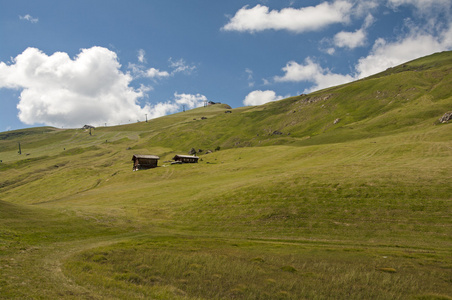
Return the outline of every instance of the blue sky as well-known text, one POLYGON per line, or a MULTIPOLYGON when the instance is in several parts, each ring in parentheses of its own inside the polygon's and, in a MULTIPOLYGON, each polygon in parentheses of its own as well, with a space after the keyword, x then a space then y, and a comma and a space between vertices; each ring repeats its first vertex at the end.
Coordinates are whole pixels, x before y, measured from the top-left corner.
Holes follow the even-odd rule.
POLYGON ((221 1, 203 0, 143 1, 93 0, 64 1, 0 0, 0 131, 46 125, 67 128, 77 128, 89 123, 95 126, 124 124, 173 113, 203 105, 204 101, 223 102, 235 107, 260 104, 356 80, 410 60, 437 52, 452 49, 452 0, 343 0, 317 1, 303 0, 221 1))

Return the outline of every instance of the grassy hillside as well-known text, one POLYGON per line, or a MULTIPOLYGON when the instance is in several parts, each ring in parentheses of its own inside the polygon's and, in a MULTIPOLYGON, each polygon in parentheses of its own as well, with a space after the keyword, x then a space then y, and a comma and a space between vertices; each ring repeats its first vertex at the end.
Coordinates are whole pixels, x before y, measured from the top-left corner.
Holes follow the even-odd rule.
POLYGON ((92 133, 79 129, 34 128, 0 133, 0 298, 13 299, 40 298, 107 299, 112 298, 195 299, 452 299, 452 210, 452 123, 439 124, 439 117, 452 109, 452 52, 443 52, 419 59, 356 82, 259 106, 231 109, 225 105, 212 105, 140 123, 94 129, 92 133), (132 154, 152 154, 161 156, 158 168, 132 173, 132 154), (194 147, 201 159, 198 164, 169 165, 174 154, 185 154, 194 147), (19 141, 23 154, 17 154, 19 141))

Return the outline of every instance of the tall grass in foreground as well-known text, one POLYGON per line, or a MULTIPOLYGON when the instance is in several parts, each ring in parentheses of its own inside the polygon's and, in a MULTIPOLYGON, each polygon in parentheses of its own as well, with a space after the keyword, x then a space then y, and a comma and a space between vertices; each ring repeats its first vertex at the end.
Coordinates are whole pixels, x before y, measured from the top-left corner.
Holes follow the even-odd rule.
POLYGON ((161 237, 122 243, 81 253, 69 259, 65 264, 66 272, 78 282, 92 289, 103 289, 105 293, 123 298, 188 299, 401 299, 416 297, 435 293, 439 295, 450 295, 450 275, 446 270, 452 266, 442 265, 443 253, 430 252, 402 251, 388 248, 342 247, 331 245, 310 245, 285 242, 257 242, 238 240, 233 240, 161 237))

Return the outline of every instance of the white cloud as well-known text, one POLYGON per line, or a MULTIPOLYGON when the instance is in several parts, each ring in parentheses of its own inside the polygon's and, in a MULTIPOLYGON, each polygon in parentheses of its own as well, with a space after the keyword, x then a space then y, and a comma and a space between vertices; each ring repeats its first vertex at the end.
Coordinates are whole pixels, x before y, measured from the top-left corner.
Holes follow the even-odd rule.
POLYGON ((300 82, 302 81, 313 82, 315 85, 309 89, 305 90, 305 92, 311 92, 311 91, 342 84, 353 81, 353 77, 349 75, 344 75, 332 73, 329 69, 324 69, 318 64, 314 62, 309 58, 307 58, 304 64, 298 64, 297 62, 293 61, 288 62, 284 68, 281 69, 285 72, 285 75, 281 77, 277 76, 273 78, 277 82, 300 82))
MULTIPOLYGON (((407 27, 410 31, 407 35, 398 37, 394 40, 388 40, 380 38, 375 41, 371 51, 367 56, 360 58, 354 67, 354 72, 348 75, 336 74, 327 69, 322 68, 319 64, 314 62, 309 58, 305 59, 304 64, 300 64, 294 61, 289 61, 282 70, 286 73, 282 76, 274 76, 274 82, 311 82, 315 84, 304 92, 308 92, 349 82, 381 72, 389 68, 423 56, 429 55, 436 52, 452 50, 452 21, 448 24, 444 23, 432 32, 431 28, 422 28, 423 24, 417 25, 409 23, 407 27)), ((366 19, 364 24, 361 30, 367 29, 374 21, 373 17, 369 15, 366 19)), ((349 44, 342 43, 350 47, 358 44, 350 44, 353 39, 349 36, 349 44)), ((327 49, 327 51, 331 50, 332 48, 327 49)))
POLYGON ((184 72, 185 73, 189 74, 194 70, 197 68, 195 66, 191 66, 186 63, 184 59, 180 59, 175 61, 171 58, 169 58, 170 67, 174 70, 170 73, 173 75, 176 73, 184 72))
MULTIPOLYGON (((120 70, 121 66, 115 53, 105 48, 99 47, 93 47, 88 49, 83 49, 73 60, 65 52, 57 52, 49 56, 35 48, 27 48, 23 53, 12 59, 11 63, 0 62, 0 88, 21 89, 20 100, 17 106, 19 119, 26 124, 45 124, 60 127, 77 127, 87 124, 109 124, 113 125, 126 123, 130 120, 143 120, 146 113, 149 118, 157 117, 177 111, 184 103, 190 108, 199 106, 200 101, 204 101, 206 97, 201 95, 175 94, 176 100, 154 104, 148 104, 142 107, 138 104, 138 99, 144 97, 151 87, 142 85, 137 90, 129 85, 133 79, 131 75, 120 70)), ((147 72, 149 76, 167 76, 166 73, 150 68, 147 72)))
POLYGON ((368 14, 362 27, 354 32, 348 32, 342 31, 338 33, 334 36, 334 42, 335 46, 339 47, 343 47, 347 48, 352 49, 366 45, 367 35, 366 29, 374 22, 374 17, 370 14, 368 14))
POLYGON ((152 91, 154 88, 153 87, 148 85, 140 84, 140 87, 137 89, 139 93, 143 94, 144 97, 148 97, 147 92, 152 91))
POLYGON ((253 32, 261 31, 270 29, 279 30, 286 30, 299 33, 309 31, 314 31, 319 30, 329 25, 339 23, 345 23, 349 21, 349 16, 353 5, 347 1, 337 0, 332 3, 326 2, 321 3, 316 6, 305 7, 297 9, 293 8, 285 8, 279 11, 275 10, 269 11, 268 7, 259 4, 252 8, 245 6, 238 11, 222 29, 228 31, 253 32))
POLYGON ((27 14, 24 16, 20 16, 18 17, 22 20, 25 20, 30 22, 32 23, 36 23, 40 20, 37 18, 33 18, 31 15, 27 14))
POLYGON ((194 95, 192 94, 184 94, 186 93, 178 94, 177 92, 174 94, 176 103, 179 107, 184 106, 190 109, 200 107, 202 107, 207 100, 206 96, 199 94, 194 95))
POLYGON ((375 21, 375 19, 372 14, 368 14, 365 19, 363 26, 363 29, 366 29, 370 27, 375 21))
POLYGON ((141 64, 128 63, 128 68, 132 70, 133 78, 149 78, 154 80, 168 77, 173 76, 178 73, 190 74, 197 67, 187 64, 184 59, 174 60, 172 58, 168 58, 169 66, 172 70, 170 72, 161 70, 153 67, 149 68, 145 67, 144 63, 146 63, 145 52, 142 48, 138 52, 138 60, 141 64))
POLYGON ((305 93, 337 85, 346 83, 381 72, 389 68, 417 58, 437 52, 452 49, 452 22, 448 29, 443 31, 438 37, 425 33, 416 33, 420 30, 414 30, 414 32, 406 37, 398 39, 397 41, 389 42, 381 38, 376 41, 370 54, 365 57, 360 58, 356 65, 354 74, 345 75, 333 73, 328 69, 322 68, 319 64, 314 62, 309 58, 305 59, 305 64, 300 64, 294 61, 290 61, 281 69, 285 72, 284 76, 274 76, 275 82, 311 82, 315 84, 312 87, 305 90, 305 93))
POLYGON ((353 9, 354 13, 353 14, 359 17, 364 17, 362 16, 368 15, 376 9, 377 9, 382 1, 380 0, 360 0, 355 2, 355 5, 353 9))
POLYGON ((140 63, 146 63, 145 52, 145 50, 141 49, 139 49, 138 52, 137 58, 140 63))
POLYGON ((128 68, 132 70, 132 74, 134 75, 134 78, 147 78, 156 79, 168 77, 171 75, 166 71, 161 71, 158 69, 152 67, 147 69, 143 65, 139 65, 131 63, 129 63, 128 68))
MULTIPOLYGON (((371 51, 366 57, 361 57, 355 67, 356 73, 355 78, 363 78, 382 71, 386 69, 423 56, 438 52, 452 49, 452 24, 450 15, 452 7, 452 2, 449 0, 388 0, 387 5, 394 10, 401 6, 411 6, 415 8, 415 14, 412 19, 405 19, 405 28, 409 33, 391 40, 380 38, 375 41, 371 51)), ((365 25, 370 25, 374 20, 367 20, 365 25)))
POLYGON ((414 12, 413 17, 418 18, 415 22, 422 30, 420 31, 427 31, 434 32, 439 30, 443 30, 445 25, 451 20, 452 15, 452 2, 449 0, 388 0, 388 6, 395 10, 402 6, 408 7, 411 6, 414 8, 414 12), (448 20, 445 23, 444 20, 448 20))
POLYGON ((146 72, 146 77, 153 78, 169 77, 171 75, 166 71, 161 71, 157 69, 153 68, 149 68, 146 72))
POLYGON ((421 31, 421 29, 416 30, 405 38, 401 38, 396 41, 390 42, 380 38, 376 41, 370 54, 366 57, 360 58, 355 68, 357 72, 357 78, 363 78, 382 71, 386 69, 423 56, 431 54, 435 52, 443 51, 452 49, 452 22, 448 28, 442 32, 436 37, 430 34, 421 31))
POLYGON ((131 76, 123 73, 119 70, 120 66, 116 54, 108 49, 100 47, 93 47, 89 49, 82 49, 80 54, 72 59, 64 52, 57 52, 52 55, 48 56, 36 48, 28 48, 14 59, 10 65, 0 62, 0 87, 22 89, 17 107, 19 111, 18 116, 21 121, 27 124, 42 123, 55 126, 76 127, 88 123, 122 123, 126 120, 142 118, 149 111, 147 107, 143 108, 137 104, 137 99, 143 96, 143 93, 130 87, 131 76))
POLYGON ((333 47, 329 48, 325 50, 324 51, 330 55, 333 55, 335 52, 335 48, 331 48, 333 47))
POLYGON ((204 102, 208 101, 207 97, 198 93, 199 94, 190 94, 182 93, 180 94, 176 92, 174 95, 174 100, 172 101, 160 102, 154 105, 149 105, 150 115, 147 117, 151 119, 163 116, 180 111, 184 108, 185 109, 191 109, 204 106, 204 102))
POLYGON ((284 98, 281 96, 277 96, 275 92, 271 90, 261 91, 263 90, 255 90, 257 91, 250 92, 245 98, 243 102, 244 105, 249 106, 261 105, 272 101, 276 101, 284 98))
POLYGON ((281 77, 277 76, 273 79, 278 82, 286 82, 293 81, 291 82, 305 81, 309 80, 319 73, 322 73, 322 69, 319 65, 315 63, 309 58, 307 58, 304 65, 301 65, 294 61, 288 62, 282 69, 285 73, 285 75, 281 77))
POLYGON ((180 110, 180 106, 177 104, 173 102, 168 101, 166 102, 160 102, 154 105, 149 105, 150 116, 149 114, 148 117, 150 119, 161 117, 169 114, 174 113, 180 110))
POLYGON ((359 29, 354 32, 348 32, 342 31, 336 34, 334 38, 334 44, 338 47, 347 47, 345 48, 353 49, 365 45, 366 38, 366 34, 363 29, 359 29))
POLYGON ((253 87, 255 83, 253 79, 253 71, 251 69, 247 68, 246 67, 245 72, 247 75, 248 87, 253 87))
POLYGON ((412 5, 418 9, 420 13, 428 13, 432 11, 432 9, 450 10, 452 8, 450 0, 388 0, 388 4, 393 7, 396 8, 403 5, 412 5))

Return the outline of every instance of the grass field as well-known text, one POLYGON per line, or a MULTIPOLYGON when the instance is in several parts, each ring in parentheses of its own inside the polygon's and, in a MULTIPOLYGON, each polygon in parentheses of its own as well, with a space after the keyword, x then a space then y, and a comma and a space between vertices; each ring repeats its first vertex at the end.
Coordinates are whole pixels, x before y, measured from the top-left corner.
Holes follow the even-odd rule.
POLYGON ((452 108, 452 52, 445 52, 411 62, 358 82, 255 107, 230 109, 223 105, 215 105, 140 123, 94 129, 92 135, 81 129, 60 130, 46 127, 0 133, 0 298, 7 299, 412 299, 452 299, 452 123, 439 124, 438 119, 452 108), (132 173, 132 154, 155 154, 161 157, 158 168, 132 173), (169 165, 173 154, 185 154, 192 148, 201 149, 199 164, 169 165), (23 154, 17 153, 20 141, 23 154))

